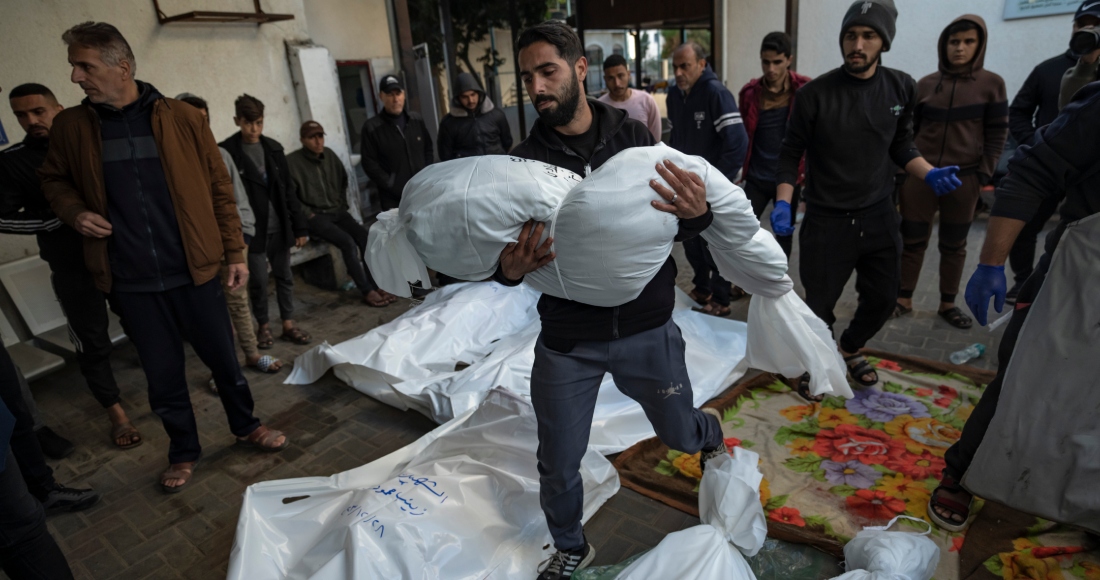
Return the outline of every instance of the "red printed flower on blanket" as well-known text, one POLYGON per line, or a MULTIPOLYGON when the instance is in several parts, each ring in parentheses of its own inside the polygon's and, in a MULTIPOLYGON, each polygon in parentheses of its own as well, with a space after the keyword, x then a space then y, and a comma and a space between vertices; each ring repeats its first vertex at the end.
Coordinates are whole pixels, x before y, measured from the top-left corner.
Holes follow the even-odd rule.
POLYGON ((937 457, 943 457, 947 449, 959 439, 961 432, 956 428, 929 417, 917 418, 907 415, 901 415, 883 425, 885 432, 894 437, 896 441, 903 443, 905 448, 911 453, 920 455, 925 450, 937 457))
POLYGON ((806 523, 802 517, 798 509, 789 507, 781 507, 772 511, 768 514, 768 518, 777 522, 793 525, 799 527, 805 527, 806 523))
POLYGON ((723 440, 726 448, 731 454, 734 448, 740 446, 742 442, 740 439, 733 437, 728 437, 723 440))
POLYGON ((897 371, 899 372, 903 370, 899 364, 893 361, 885 359, 881 359, 874 365, 876 368, 893 371, 897 371))
POLYGON ((942 408, 947 408, 953 403, 958 396, 958 391, 950 386, 944 385, 940 385, 936 387, 936 393, 938 397, 934 399, 933 404, 942 408))
POLYGON ((899 514, 903 513, 906 509, 906 501, 888 496, 884 491, 856 490, 854 494, 846 498, 847 508, 860 516, 872 520, 888 520, 899 514))
POLYGON ((842 424, 831 430, 823 429, 816 435, 814 451, 817 455, 839 463, 855 460, 868 465, 882 464, 889 458, 902 452, 903 448, 886 433, 861 427, 857 425, 842 424))
POLYGON ((920 481, 933 477, 939 477, 945 467, 945 461, 923 448, 918 454, 910 453, 903 453, 889 459, 883 464, 887 468, 910 477, 915 480, 920 481))

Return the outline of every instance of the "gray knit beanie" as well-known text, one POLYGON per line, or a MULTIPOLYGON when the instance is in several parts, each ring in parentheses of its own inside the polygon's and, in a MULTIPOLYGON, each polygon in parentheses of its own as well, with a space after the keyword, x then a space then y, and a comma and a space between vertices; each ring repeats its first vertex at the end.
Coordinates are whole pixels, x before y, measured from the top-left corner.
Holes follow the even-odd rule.
POLYGON ((859 25, 873 28, 883 39, 883 52, 889 51, 896 31, 896 21, 898 13, 893 0, 856 0, 848 9, 843 20, 840 35, 842 41, 844 34, 850 27, 859 25))

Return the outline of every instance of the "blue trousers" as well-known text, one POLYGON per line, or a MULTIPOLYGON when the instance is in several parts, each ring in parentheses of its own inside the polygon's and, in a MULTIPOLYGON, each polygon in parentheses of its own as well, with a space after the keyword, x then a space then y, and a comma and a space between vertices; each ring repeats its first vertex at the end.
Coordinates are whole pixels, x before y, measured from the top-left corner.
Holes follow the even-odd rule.
POLYGON ((573 550, 585 545, 582 527, 583 487, 579 467, 588 445, 593 414, 600 385, 606 373, 610 373, 620 391, 640 404, 660 440, 671 448, 688 453, 714 449, 723 445, 721 427, 716 419, 695 408, 685 361, 685 345, 679 328, 670 320, 660 327, 612 341, 579 341, 568 353, 547 348, 541 335, 537 342, 531 382, 531 397, 538 424, 538 467, 540 475, 540 501, 557 550, 573 550))

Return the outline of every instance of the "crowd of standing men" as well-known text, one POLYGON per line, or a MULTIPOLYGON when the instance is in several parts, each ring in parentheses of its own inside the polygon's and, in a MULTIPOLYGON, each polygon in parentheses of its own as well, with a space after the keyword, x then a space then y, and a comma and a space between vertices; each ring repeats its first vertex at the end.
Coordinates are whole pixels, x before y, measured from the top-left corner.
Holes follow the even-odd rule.
MULTIPOLYGON (((706 159, 732 181, 741 183, 758 218, 772 205, 769 221, 782 249, 790 256, 799 207, 805 207, 799 231, 800 273, 809 307, 831 327, 842 290, 854 271, 860 306, 837 342, 854 382, 873 386, 879 379, 860 351, 890 317, 908 315, 937 211, 939 218, 940 316, 954 327, 969 328, 974 321, 955 305, 980 188, 991 182, 1009 131, 1021 146, 998 193, 981 262, 966 291, 967 303, 983 325, 989 301, 1020 301, 1001 348, 1000 371, 948 456, 942 486, 934 492, 929 515, 944 528, 961 529, 969 517, 971 495, 959 484, 995 410, 1002 376, 1028 308, 1043 280, 1056 235, 1036 269, 1034 239, 1065 197, 1062 223, 1097 212, 1097 199, 1057 174, 1057 162, 1083 172, 1084 121, 1100 95, 1094 86, 1100 52, 1060 55, 1037 66, 1010 107, 1002 78, 983 68, 988 31, 981 17, 965 14, 947 25, 938 39, 939 71, 918 80, 880 64, 895 35, 897 12, 891 0, 856 1, 843 16, 840 37, 843 65, 812 80, 791 70, 792 42, 784 33, 768 33, 761 45, 762 76, 746 84, 736 99, 711 70, 703 47, 686 42, 672 53, 676 84, 668 91, 669 146, 706 159), (1011 259, 1016 285, 1006 288, 1003 263, 1011 259)), ((145 368, 150 406, 169 434, 168 468, 159 477, 162 490, 176 494, 189 484, 202 451, 184 373, 184 340, 211 370, 210 388, 219 396, 238 444, 269 453, 287 448, 288 436, 261 425, 235 349, 240 344, 246 366, 273 374, 284 363, 260 352, 273 347, 267 284, 273 276, 284 341, 307 345, 313 338, 295 322, 290 252, 314 237, 337 247, 365 304, 382 308, 398 299, 377 286, 363 262, 368 230, 348 212, 348 174, 315 120, 300 126, 301 149, 287 155, 280 143, 263 135, 264 104, 246 93, 235 101, 236 133, 219 144, 212 138, 207 101, 188 92, 171 99, 135 77, 136 59, 122 34, 110 24, 88 22, 64 32, 73 78, 88 98, 66 110, 44 84, 25 83, 9 92, 9 103, 27 134, 23 142, 0 153, 0 233, 35 234, 75 340, 80 371, 111 422, 110 439, 121 450, 144 442, 124 409, 109 361, 108 309, 118 314, 145 368)), ((587 425, 600 380, 606 372, 645 407, 659 437, 678 450, 703 452, 702 463, 724 452, 718 418, 700 410, 650 400, 654 383, 689 385, 679 330, 671 320, 676 267, 671 258, 637 299, 612 310, 544 296, 531 393, 539 425, 540 498, 558 552, 540 568, 540 578, 567 578, 593 560, 580 523, 582 492, 576 467, 587 444, 587 425)), ((539 115, 530 137, 513 148, 508 122, 469 73, 458 75, 451 112, 440 122, 438 159, 509 153, 588 174, 624 148, 653 145, 662 139, 660 114, 652 95, 630 87, 627 62, 615 55, 602 64, 607 94, 588 100, 583 81, 588 69, 576 34, 561 22, 547 22, 526 30, 518 40, 522 79, 539 115)), ((42 424, 25 382, 5 350, 0 358, 0 565, 10 577, 71 577, 64 558, 44 527, 44 514, 85 509, 99 500, 97 492, 58 484, 43 457, 64 457, 73 445, 42 424)), ((437 157, 423 118, 406 108, 403 80, 388 74, 378 83, 383 109, 362 127, 362 164, 385 210, 397 207, 406 182, 437 157)), ((713 218, 699 179, 669 163, 656 166, 654 209, 677 215, 700 312, 724 317, 743 292, 721 277, 701 236, 713 218)), ((555 258, 539 224, 530 224, 503 253, 494 280, 511 286, 555 258)), ((1075 16, 1074 32, 1100 24, 1100 3, 1084 4, 1075 16)), ((805 375, 796 390, 812 401, 805 375)))

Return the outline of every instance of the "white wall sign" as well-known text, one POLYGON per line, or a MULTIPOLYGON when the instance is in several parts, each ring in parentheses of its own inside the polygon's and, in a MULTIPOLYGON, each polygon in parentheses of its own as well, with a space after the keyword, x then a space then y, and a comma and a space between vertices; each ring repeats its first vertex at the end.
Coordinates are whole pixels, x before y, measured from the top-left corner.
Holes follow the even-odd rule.
POLYGON ((1076 0, 1005 0, 1004 20, 1064 14, 1075 13, 1080 3, 1076 0))

